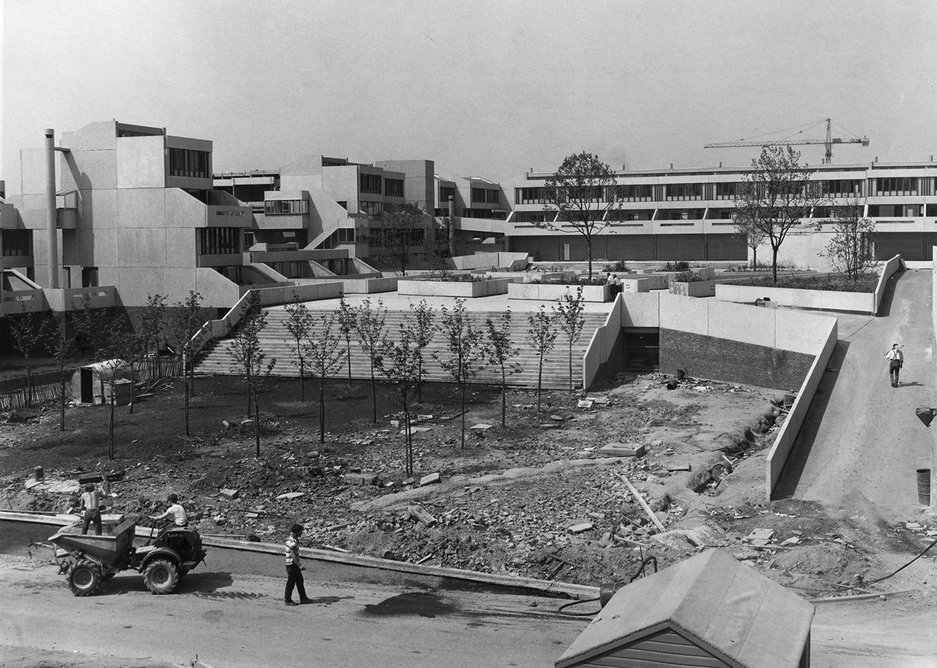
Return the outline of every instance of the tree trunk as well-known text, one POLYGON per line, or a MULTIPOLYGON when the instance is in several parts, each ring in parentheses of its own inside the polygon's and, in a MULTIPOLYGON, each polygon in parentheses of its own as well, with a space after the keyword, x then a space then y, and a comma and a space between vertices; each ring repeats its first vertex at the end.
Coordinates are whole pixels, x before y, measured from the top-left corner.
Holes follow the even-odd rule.
POLYGON ((255 443, 256 451, 256 457, 259 459, 261 455, 260 452, 260 411, 258 399, 256 395, 256 389, 253 393, 254 413, 255 413, 254 420, 255 443))
POLYGON ((778 248, 774 246, 772 248, 772 278, 775 285, 777 284, 777 262, 778 248))
POLYGON ((753 254, 752 269, 753 271, 757 271, 757 249, 753 248, 753 254))
POLYGON ((588 258, 588 280, 591 285, 593 272, 592 268, 593 262, 592 263, 593 258, 592 239, 591 234, 586 235, 587 248, 588 258))
POLYGON ((66 401, 65 397, 66 385, 64 374, 60 376, 60 431, 66 431, 65 416, 66 401))
POLYGON ((324 385, 325 380, 324 376, 320 379, 319 402, 319 419, 320 443, 324 443, 325 414, 324 385))
POLYGON ((377 424, 376 397, 376 383, 374 374, 373 357, 370 368, 371 389, 372 401, 372 420, 373 424, 377 424))
POLYGON ((133 363, 130 368, 131 391, 130 398, 129 411, 130 415, 134 413, 135 394, 135 381, 136 375, 133 363))
POLYGON ((115 459, 114 435, 115 413, 115 388, 112 380, 110 387, 110 409, 108 435, 108 458, 111 460, 115 459))
POLYGON ((501 424, 502 428, 506 428, 506 377, 503 365, 502 363, 501 370, 502 381, 501 386, 502 393, 501 400, 501 424))
POLYGON ((305 401, 305 387, 304 366, 304 362, 302 358, 300 358, 300 401, 303 402, 305 401))
POLYGON ((402 393, 405 421, 405 471, 407 476, 413 476, 413 459, 412 436, 408 397, 406 383, 404 383, 402 389, 402 393))
POLYGON ((571 395, 573 392, 573 385, 572 380, 573 366, 572 357, 573 351, 572 340, 570 340, 568 346, 568 381, 569 391, 571 395))
POLYGON ((541 411, 541 405, 542 383, 542 376, 543 354, 541 353, 539 360, 538 372, 537 395, 537 409, 538 415, 541 411))
POLYGON ((185 425, 185 432, 186 436, 190 436, 190 392, 188 379, 186 378, 184 382, 184 403, 185 425))
POLYGON ((461 392, 461 449, 464 449, 465 445, 465 399, 466 391, 467 387, 465 382, 463 382, 461 392))
POLYGON ((29 358, 27 356, 25 359, 26 363, 27 383, 27 387, 25 404, 27 407, 32 405, 33 391, 33 383, 32 379, 31 366, 29 362, 29 358))
POLYGON ((418 364, 418 377, 417 382, 418 398, 418 402, 422 403, 422 380, 423 376, 422 369, 423 364, 422 353, 422 349, 419 353, 418 364))
POLYGON ((352 380, 352 362, 351 355, 350 338, 346 337, 346 353, 348 364, 347 363, 348 381, 350 387, 352 380))
POLYGON ((249 420, 252 416, 252 398, 253 388, 249 364, 248 364, 246 372, 247 394, 247 414, 246 416, 249 420))

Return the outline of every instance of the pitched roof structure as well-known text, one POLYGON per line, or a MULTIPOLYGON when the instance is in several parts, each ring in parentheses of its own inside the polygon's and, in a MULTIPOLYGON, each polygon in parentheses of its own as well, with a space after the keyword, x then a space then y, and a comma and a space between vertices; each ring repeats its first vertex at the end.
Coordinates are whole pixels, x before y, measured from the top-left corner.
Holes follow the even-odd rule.
POLYGON ((607 653, 665 629, 671 629, 728 665, 743 668, 775 668, 798 666, 809 636, 814 606, 722 551, 711 550, 630 584, 618 591, 592 622, 555 663, 556 668, 578 665, 592 657, 607 653))

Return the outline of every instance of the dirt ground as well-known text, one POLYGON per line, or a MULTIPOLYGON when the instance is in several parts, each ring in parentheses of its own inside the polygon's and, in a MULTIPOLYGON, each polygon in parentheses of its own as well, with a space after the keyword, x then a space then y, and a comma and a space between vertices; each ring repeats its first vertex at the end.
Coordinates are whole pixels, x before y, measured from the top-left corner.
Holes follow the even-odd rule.
POLYGON ((754 387, 685 379, 669 390, 664 375, 624 375, 587 395, 544 392, 542 413, 536 413, 536 392, 509 390, 507 428, 500 427, 500 391, 481 387, 470 393, 465 422, 469 432, 461 449, 459 397, 453 386, 425 386, 415 436, 415 476, 404 475, 398 392, 378 385, 376 424, 372 422, 369 384, 332 381, 327 390, 325 443, 319 443, 314 383, 307 383, 305 402, 299 400, 299 381, 281 378, 261 396, 264 434, 258 459, 241 383, 231 378, 198 378, 191 406, 191 437, 184 436, 183 396, 179 382, 162 381, 133 408, 117 407, 114 461, 107 460, 108 407, 72 406, 67 410, 67 431, 60 432, 55 404, 4 414, 0 430, 0 508, 64 512, 77 505, 76 472, 104 471, 121 475, 110 486, 112 512, 142 516, 164 509, 166 494, 176 492, 202 533, 276 542, 294 520, 305 524, 304 545, 421 563, 594 585, 631 580, 647 556, 662 568, 710 546, 723 547, 778 582, 808 597, 917 588, 934 573, 932 554, 925 557, 929 570, 910 569, 882 582, 874 582, 914 558, 937 534, 933 526, 897 524, 828 515, 820 503, 789 500, 764 503, 763 457, 784 414, 785 393, 754 387), (611 457, 599 451, 612 441, 647 450, 642 456, 611 457), (623 479, 632 482, 666 529, 658 531, 623 479), (29 487, 35 466, 44 468, 46 483, 29 487), (438 473, 440 482, 420 487, 420 477, 438 473))

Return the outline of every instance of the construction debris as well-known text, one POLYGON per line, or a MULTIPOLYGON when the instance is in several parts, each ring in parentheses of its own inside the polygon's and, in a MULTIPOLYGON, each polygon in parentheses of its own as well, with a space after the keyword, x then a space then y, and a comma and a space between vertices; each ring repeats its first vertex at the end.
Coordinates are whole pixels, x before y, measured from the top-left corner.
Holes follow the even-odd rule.
POLYGON ((644 444, 628 443, 612 442, 599 449, 599 453, 604 456, 615 457, 642 457, 647 452, 647 448, 644 444))

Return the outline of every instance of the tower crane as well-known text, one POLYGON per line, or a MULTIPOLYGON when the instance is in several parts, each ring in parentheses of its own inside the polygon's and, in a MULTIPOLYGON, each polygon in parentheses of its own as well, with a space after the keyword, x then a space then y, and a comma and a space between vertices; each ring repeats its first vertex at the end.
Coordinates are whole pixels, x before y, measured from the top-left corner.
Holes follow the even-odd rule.
MULTIPOLYGON (((721 142, 706 144, 704 148, 717 148, 763 146, 808 145, 816 145, 823 144, 825 148, 825 154, 823 164, 831 164, 832 158, 832 145, 837 144, 860 144, 866 148, 869 144, 869 140, 867 136, 847 138, 832 137, 832 123, 831 118, 825 119, 826 127, 826 139, 812 139, 794 138, 779 140, 750 140, 742 139, 737 141, 721 142)), ((802 134, 804 130, 820 124, 816 123, 800 130, 796 134, 802 134)))

